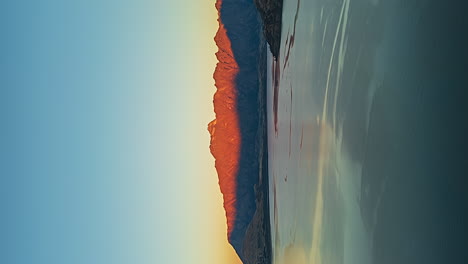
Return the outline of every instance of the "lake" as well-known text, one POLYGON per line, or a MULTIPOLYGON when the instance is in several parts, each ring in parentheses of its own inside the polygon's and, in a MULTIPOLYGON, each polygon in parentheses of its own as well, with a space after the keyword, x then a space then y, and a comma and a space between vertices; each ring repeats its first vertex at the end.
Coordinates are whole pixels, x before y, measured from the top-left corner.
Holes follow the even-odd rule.
POLYGON ((267 96, 270 214, 273 255, 273 263, 380 263, 430 263, 461 262, 467 254, 465 249, 467 197, 463 187, 467 184, 465 162, 467 158, 466 92, 467 40, 462 33, 467 24, 462 6, 456 2, 418 1, 340 1, 284 0, 282 38, 278 61, 269 54, 267 65, 267 96))

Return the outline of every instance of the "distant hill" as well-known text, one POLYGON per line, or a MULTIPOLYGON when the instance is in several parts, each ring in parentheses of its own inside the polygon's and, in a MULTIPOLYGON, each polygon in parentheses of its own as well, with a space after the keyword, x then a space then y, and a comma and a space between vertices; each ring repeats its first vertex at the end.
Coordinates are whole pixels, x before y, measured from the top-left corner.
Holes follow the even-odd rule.
POLYGON ((220 188, 223 195, 228 229, 228 239, 244 263, 269 263, 270 255, 269 227, 268 210, 268 204, 267 185, 265 180, 260 181, 262 175, 266 175, 265 169, 266 153, 264 118, 265 112, 264 101, 265 77, 266 56, 265 58, 266 43, 262 35, 262 22, 253 0, 217 0, 216 5, 219 15, 219 28, 214 40, 219 48, 216 54, 218 61, 213 77, 217 88, 213 101, 216 118, 207 126, 211 136, 210 150, 215 158, 215 164, 218 175, 220 188), (257 242, 254 247, 253 241, 260 241, 261 247, 257 242))

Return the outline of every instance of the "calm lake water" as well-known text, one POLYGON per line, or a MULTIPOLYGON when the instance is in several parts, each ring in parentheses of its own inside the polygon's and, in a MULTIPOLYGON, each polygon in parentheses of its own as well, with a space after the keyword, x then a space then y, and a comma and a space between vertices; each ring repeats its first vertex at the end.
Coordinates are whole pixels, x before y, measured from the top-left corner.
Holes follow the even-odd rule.
POLYGON ((466 40, 459 32, 467 25, 461 7, 451 3, 432 1, 350 1, 284 0, 282 39, 279 58, 276 62, 270 54, 268 58, 267 99, 270 194, 270 210, 274 263, 357 263, 444 263, 448 261, 461 261, 465 256, 467 197, 461 186, 466 186, 464 162, 467 158, 466 147, 466 104, 466 40))

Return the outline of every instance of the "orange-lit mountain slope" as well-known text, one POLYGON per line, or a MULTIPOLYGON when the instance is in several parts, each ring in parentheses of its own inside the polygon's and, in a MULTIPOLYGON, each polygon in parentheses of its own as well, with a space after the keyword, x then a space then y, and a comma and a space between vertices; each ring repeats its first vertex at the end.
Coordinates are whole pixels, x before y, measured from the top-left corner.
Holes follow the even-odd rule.
MULTIPOLYGON (((241 137, 239 125, 239 119, 236 106, 237 98, 235 83, 235 79, 239 71, 239 67, 234 58, 233 52, 231 48, 231 42, 227 35, 226 30, 220 18, 218 18, 219 28, 215 37, 215 41, 218 47, 218 51, 216 55, 218 62, 213 76, 217 90, 213 100, 216 119, 209 123, 208 128, 211 138, 210 150, 215 159, 215 165, 218 175, 220 188, 224 199, 224 207, 226 212, 228 231, 228 237, 230 237, 234 227, 236 216, 236 178, 239 166, 241 137)), ((222 2, 223 1, 219 0, 215 3, 219 14, 222 2)))

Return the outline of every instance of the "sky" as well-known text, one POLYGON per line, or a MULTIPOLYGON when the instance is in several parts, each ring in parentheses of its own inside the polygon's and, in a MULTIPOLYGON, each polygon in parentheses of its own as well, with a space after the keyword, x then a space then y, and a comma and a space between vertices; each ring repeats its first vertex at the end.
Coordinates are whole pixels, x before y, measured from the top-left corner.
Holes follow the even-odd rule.
POLYGON ((240 263, 227 241, 225 217, 213 159, 209 152, 208 122, 214 118, 212 99, 215 89, 212 76, 216 62, 215 53, 217 49, 213 40, 218 25, 214 0, 193 1, 127 0, 84 0, 80 1, 48 0, 41 1, 20 0, 0 2, 0 27, 2 36, 0 46, 0 116, 2 120, 0 162, 0 203, 3 216, 0 220, 0 263, 74 264, 83 263, 240 263))

